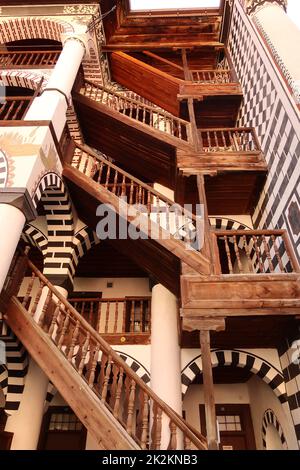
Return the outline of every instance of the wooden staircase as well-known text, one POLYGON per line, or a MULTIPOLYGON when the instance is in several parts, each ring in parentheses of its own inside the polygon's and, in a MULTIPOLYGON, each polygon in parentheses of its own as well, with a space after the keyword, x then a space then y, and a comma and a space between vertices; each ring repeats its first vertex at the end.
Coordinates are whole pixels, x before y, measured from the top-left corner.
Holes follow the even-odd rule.
POLYGON ((86 141, 91 147, 99 149, 115 160, 126 165, 131 172, 137 175, 146 175, 152 181, 156 181, 171 188, 175 184, 176 170, 176 148, 189 149, 193 143, 191 124, 187 121, 179 118, 156 106, 147 104, 144 99, 133 99, 127 96, 125 92, 121 93, 91 82, 85 81, 79 92, 73 92, 74 104, 82 125, 82 130, 86 141))
POLYGON ((100 448, 112 450, 135 449, 159 449, 165 447, 172 450, 179 449, 206 449, 206 439, 187 425, 183 419, 161 400, 154 393, 66 300, 24 255, 17 257, 13 269, 14 275, 9 276, 3 293, 6 305, 4 318, 6 322, 58 390, 80 420, 97 442, 100 448), (26 294, 21 304, 17 299, 18 287, 23 279, 26 268, 31 271, 31 277, 28 281, 26 294), (166 442, 162 442, 162 423, 166 418, 170 424, 166 442), (41 301, 43 287, 48 289, 45 301, 41 301))
MULTIPOLYGON (((82 220, 95 227, 100 220, 96 218, 96 209, 100 202, 112 206, 120 218, 134 226, 138 226, 143 234, 142 240, 124 240, 127 244, 139 242, 139 246, 144 245, 141 249, 148 260, 146 267, 149 273, 162 280, 164 284, 174 292, 175 278, 178 274, 171 268, 181 261, 185 263, 199 274, 206 275, 210 274, 210 260, 201 252, 204 226, 203 221, 141 181, 110 162, 87 147, 75 144, 72 162, 64 164, 63 176, 67 179, 73 200, 82 220), (161 263, 163 259, 168 262, 165 267, 169 266, 170 275, 166 281, 165 270, 161 270, 161 263), (149 265, 149 255, 158 250, 159 258, 150 256, 150 264, 153 259, 153 264, 149 265), (81 193, 85 193, 85 197, 81 197, 81 193)), ((136 245, 128 254, 135 256, 140 252, 136 245)))

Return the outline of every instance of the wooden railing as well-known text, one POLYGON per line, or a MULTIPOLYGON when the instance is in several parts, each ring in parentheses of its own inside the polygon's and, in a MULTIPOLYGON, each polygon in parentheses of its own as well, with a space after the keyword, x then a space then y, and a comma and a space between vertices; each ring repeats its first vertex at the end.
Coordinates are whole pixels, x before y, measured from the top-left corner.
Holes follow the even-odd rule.
POLYGON ((181 440, 186 449, 196 448, 197 449, 207 449, 206 439, 193 429, 175 412, 158 397, 135 373, 110 346, 74 308, 53 286, 39 270, 28 260, 28 268, 31 273, 22 304, 26 306, 30 298, 31 300, 27 313, 33 317, 39 326, 52 340, 66 360, 72 365, 79 375, 89 386, 96 396, 133 439, 139 444, 142 449, 160 449, 162 444, 162 422, 167 422, 170 430, 166 447, 172 450, 181 449, 181 440), (41 305, 40 300, 44 288, 48 288, 45 302, 41 305))
POLYGON ((201 84, 220 84, 233 83, 234 81, 232 74, 230 69, 212 69, 208 70, 190 70, 191 78, 194 83, 201 84))
POLYGON ((149 217, 149 226, 151 221, 155 223, 160 227, 170 233, 172 237, 184 242, 188 247, 198 250, 202 249, 200 237, 203 235, 199 227, 201 220, 178 204, 164 196, 148 185, 131 175, 94 152, 76 143, 75 150, 72 162, 72 166, 91 178, 108 191, 114 195, 124 200, 127 204, 136 206, 143 213, 149 217))
POLYGON ((134 333, 150 333, 150 319, 151 297, 127 297, 125 298, 72 298, 68 301, 96 331, 101 334, 113 334, 134 333))
POLYGON ((21 51, 16 50, 12 51, 0 51, 0 68, 5 69, 11 69, 16 68, 20 69, 31 68, 50 68, 54 67, 59 57, 61 51, 53 50, 43 50, 21 51))
POLYGON ((141 101, 135 100, 100 85, 95 84, 89 81, 85 81, 83 86, 80 91, 81 94, 114 110, 142 124, 150 127, 156 130, 172 136, 184 141, 191 141, 192 137, 190 123, 174 116, 160 108, 148 105, 141 101))
POLYGON ((242 128, 228 128, 206 129, 199 130, 204 152, 235 152, 240 154, 244 152, 248 153, 261 152, 260 145, 254 128, 248 128, 244 127, 242 128))
POLYGON ((217 230, 213 232, 215 252, 215 260, 218 264, 218 272, 224 274, 274 274, 281 273, 300 272, 299 265, 289 241, 288 235, 285 230, 217 230))
POLYGON ((14 97, 5 97, 4 99, 5 101, 1 104, 0 102, 0 120, 20 120, 24 119, 32 100, 32 96, 16 96, 14 97))

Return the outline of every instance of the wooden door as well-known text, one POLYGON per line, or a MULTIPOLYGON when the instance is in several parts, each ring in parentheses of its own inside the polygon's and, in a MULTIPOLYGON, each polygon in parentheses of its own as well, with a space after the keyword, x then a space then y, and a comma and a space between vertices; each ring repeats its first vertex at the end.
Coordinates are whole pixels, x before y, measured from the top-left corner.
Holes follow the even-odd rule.
MULTIPOLYGON (((250 406, 247 404, 216 404, 216 413, 220 434, 220 443, 219 450, 256 450, 252 420, 251 417, 250 406)), ((203 405, 199 405, 201 426, 202 434, 206 435, 205 409, 203 405)))
POLYGON ((45 415, 41 429, 38 450, 84 450, 86 442, 86 429, 69 407, 50 407, 45 415))

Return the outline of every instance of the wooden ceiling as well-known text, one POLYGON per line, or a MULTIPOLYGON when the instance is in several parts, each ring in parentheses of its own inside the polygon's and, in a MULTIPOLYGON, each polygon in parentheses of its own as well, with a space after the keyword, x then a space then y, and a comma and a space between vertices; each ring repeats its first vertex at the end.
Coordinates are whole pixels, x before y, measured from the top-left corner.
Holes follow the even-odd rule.
MULTIPOLYGON (((226 330, 219 332, 211 331, 211 347, 228 349, 237 348, 276 348, 281 345, 284 339, 292 334, 292 332, 297 330, 299 326, 299 320, 291 316, 246 316, 242 317, 231 317, 226 319, 226 330)), ((189 348, 199 348, 199 332, 195 331, 191 332, 182 331, 181 346, 189 348)))
MULTIPOLYGON (((228 171, 216 176, 205 176, 205 190, 209 215, 220 214, 226 215, 251 214, 258 200, 265 178, 265 173, 253 171, 233 172, 228 171)), ((194 205, 199 203, 196 177, 192 176, 184 178, 184 197, 184 203, 194 205)))
POLYGON ((102 0, 101 6, 103 13, 107 12, 115 5, 118 7, 104 18, 104 25, 107 42, 106 46, 106 50, 140 50, 151 47, 155 48, 159 48, 170 45, 179 47, 186 46, 190 46, 199 47, 210 44, 216 46, 220 45, 219 40, 221 20, 221 9, 211 9, 204 11, 204 9, 194 10, 189 12, 173 11, 147 12, 130 12, 128 0, 102 0))

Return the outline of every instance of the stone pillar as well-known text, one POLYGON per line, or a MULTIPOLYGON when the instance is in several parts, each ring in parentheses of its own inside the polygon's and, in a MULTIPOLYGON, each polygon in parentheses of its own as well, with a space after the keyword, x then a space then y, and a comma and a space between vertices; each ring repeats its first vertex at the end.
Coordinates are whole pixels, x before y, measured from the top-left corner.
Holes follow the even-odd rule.
MULTIPOLYGON (((156 284, 152 290, 151 313, 151 387, 155 393, 180 415, 182 415, 181 369, 180 347, 178 341, 178 310, 176 297, 161 284, 156 284)), ((162 428, 162 432, 161 449, 167 449, 170 437, 169 420, 163 415, 162 428)))
MULTIPOLYGON (((43 418, 45 409, 45 403, 49 380, 40 367, 35 362, 31 357, 27 375, 25 381, 25 385, 20 404, 19 410, 8 418, 5 431, 14 433, 11 450, 35 450, 37 447, 43 418)), ((48 287, 44 287, 34 317, 37 323, 41 315, 45 300, 49 291, 48 287)), ((68 295, 68 291, 61 286, 54 286, 66 299, 68 295)))
POLYGON ((1 225, 0 236, 0 252, 1 256, 0 271, 0 293, 3 286, 14 254, 17 246, 26 220, 25 216, 21 210, 9 204, 0 204, 0 221, 1 225))
POLYGON ((300 30, 286 13, 287 0, 246 0, 246 11, 251 17, 258 30, 271 50, 274 58, 286 79, 293 90, 295 96, 300 103, 300 50, 299 46, 300 40, 300 30))
POLYGON ((81 63, 87 49, 87 36, 83 34, 78 35, 74 34, 66 37, 64 41, 64 46, 57 63, 53 70, 48 83, 41 95, 35 99, 26 115, 25 120, 51 120, 53 124, 58 140, 60 138, 66 121, 66 112, 69 102, 70 95, 81 63))

